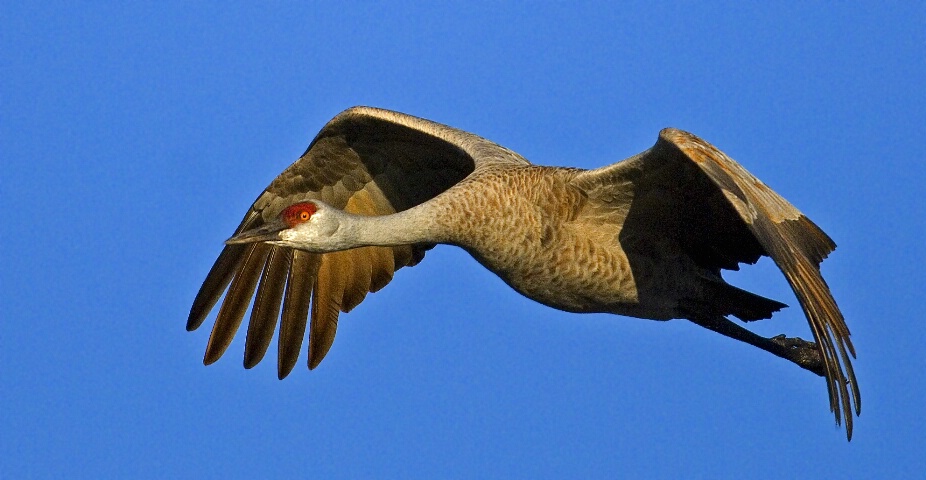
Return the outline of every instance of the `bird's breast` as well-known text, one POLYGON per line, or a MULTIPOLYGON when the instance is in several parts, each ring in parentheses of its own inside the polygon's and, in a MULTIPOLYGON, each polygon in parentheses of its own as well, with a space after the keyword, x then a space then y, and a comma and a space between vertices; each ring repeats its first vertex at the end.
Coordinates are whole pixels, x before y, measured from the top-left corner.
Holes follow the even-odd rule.
POLYGON ((495 182, 484 182, 469 192, 457 226, 460 234, 457 243, 471 253, 474 258, 523 295, 551 307, 574 312, 607 312, 622 313, 624 305, 632 307, 637 301, 637 292, 628 261, 617 240, 620 228, 617 222, 591 221, 580 216, 583 197, 554 175, 543 175, 542 166, 519 177, 499 179, 495 182))

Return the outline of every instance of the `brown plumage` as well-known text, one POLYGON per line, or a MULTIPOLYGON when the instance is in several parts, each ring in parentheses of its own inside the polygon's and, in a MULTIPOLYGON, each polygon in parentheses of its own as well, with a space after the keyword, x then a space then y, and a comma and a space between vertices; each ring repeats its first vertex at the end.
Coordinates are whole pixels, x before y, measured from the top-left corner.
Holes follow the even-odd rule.
POLYGON ((684 319, 763 349, 825 377, 837 424, 844 418, 851 439, 853 411, 860 412, 860 396, 851 361, 855 354, 846 324, 819 271, 819 264, 836 246, 829 237, 799 211, 719 150, 693 135, 670 128, 662 131, 654 148, 618 163, 594 170, 534 166, 515 153, 475 135, 415 117, 379 109, 356 107, 337 115, 321 131, 300 159, 288 168, 257 198, 209 273, 192 306, 187 328, 196 330, 225 291, 203 362, 211 364, 224 354, 254 297, 245 347, 245 367, 251 368, 264 358, 279 316, 278 375, 283 379, 295 366, 309 320, 308 365, 315 369, 334 341, 339 313, 350 311, 367 296, 388 284, 396 270, 418 263, 436 242, 461 246, 521 294, 554 308, 572 312, 605 312, 657 320, 684 319), (721 269, 737 269, 740 263, 754 263, 763 255, 771 257, 783 272, 806 314, 815 342, 781 336, 764 339, 727 319, 732 315, 744 321, 766 319, 785 305, 733 287, 721 278, 721 269))

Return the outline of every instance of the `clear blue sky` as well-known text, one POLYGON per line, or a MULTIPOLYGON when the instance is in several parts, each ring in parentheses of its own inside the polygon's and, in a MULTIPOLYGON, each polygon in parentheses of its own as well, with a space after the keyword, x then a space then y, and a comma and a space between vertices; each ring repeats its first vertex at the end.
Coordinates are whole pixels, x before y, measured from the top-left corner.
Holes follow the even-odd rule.
MULTIPOLYGON (((172 3, 114 7, 62 4, 22 7, 9 2, 0 7, 0 180, 2 267, 0 271, 0 477, 323 478, 910 478, 926 470, 922 416, 926 398, 923 303, 926 105, 926 10, 920 2, 822 8, 652 3, 455 6, 320 3, 305 7, 283 4, 172 3), (472 131, 517 151, 536 163, 596 168, 649 148, 666 125, 690 130, 720 147, 804 211, 840 244, 822 268, 852 330, 864 406, 851 444, 832 421, 823 380, 784 361, 682 321, 661 323, 603 315, 564 314, 523 299, 458 249, 441 246, 341 320, 337 341, 318 370, 307 372, 304 353, 294 374, 280 383, 271 357, 252 371, 242 369, 243 334, 216 366, 200 364, 210 329, 184 331, 189 305, 218 252, 255 196, 302 151, 321 126, 340 110, 359 104, 395 109, 472 131)), ((768 260, 728 278, 738 285, 797 306, 782 276, 768 260)), ((810 335, 799 308, 790 308, 753 328, 764 334, 810 335)))

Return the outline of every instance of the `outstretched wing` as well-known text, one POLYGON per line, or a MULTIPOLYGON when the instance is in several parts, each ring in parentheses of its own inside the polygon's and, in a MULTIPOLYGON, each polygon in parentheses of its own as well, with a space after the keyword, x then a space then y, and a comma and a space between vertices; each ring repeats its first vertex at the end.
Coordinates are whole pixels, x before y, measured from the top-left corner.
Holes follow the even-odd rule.
MULTIPOLYGON (((309 369, 318 366, 334 340, 339 313, 353 309, 370 293, 385 287, 399 268, 416 264, 431 245, 412 245, 393 247, 365 247, 334 253, 318 254, 259 243, 225 246, 205 280, 192 305, 186 329, 198 329, 223 293, 227 292, 218 313, 203 360, 208 365, 221 358, 238 329, 253 297, 254 301, 246 338, 244 365, 249 369, 263 359, 272 337, 279 316, 278 377, 285 378, 297 362, 309 316, 309 369)), ((251 206, 235 233, 255 228, 276 217, 287 206, 314 198, 354 214, 387 215, 421 204, 448 189, 476 170, 494 162, 518 162, 520 158, 477 136, 433 122, 395 112, 359 106, 339 114, 324 126, 303 155, 272 182, 251 206)))
POLYGON ((633 217, 639 222, 659 222, 667 219, 672 225, 645 225, 639 230, 658 229, 675 229, 674 236, 684 244, 685 251, 701 265, 718 273, 722 269, 737 269, 740 262, 753 263, 762 255, 770 256, 784 274, 802 307, 824 361, 831 408, 838 424, 845 413, 847 432, 851 439, 853 410, 860 412, 860 394, 851 361, 855 354, 847 325, 819 270, 819 264, 835 247, 835 243, 818 227, 793 206, 734 161, 705 141, 689 133, 674 129, 664 129, 654 148, 619 163, 578 174, 574 181, 593 197, 608 199, 609 195, 629 195, 633 198, 614 199, 630 205, 631 212, 640 201, 648 204, 639 211, 679 211, 660 219, 639 215, 633 217))

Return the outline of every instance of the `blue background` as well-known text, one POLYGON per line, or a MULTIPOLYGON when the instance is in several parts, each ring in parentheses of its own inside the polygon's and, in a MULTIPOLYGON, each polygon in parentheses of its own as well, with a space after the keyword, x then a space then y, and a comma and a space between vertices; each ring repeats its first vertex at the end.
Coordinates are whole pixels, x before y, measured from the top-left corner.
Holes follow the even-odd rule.
MULTIPOLYGON (((24 7, 7 2, 0 9, 0 246, 0 312, 0 476, 7 478, 117 477, 506 478, 911 478, 925 471, 923 322, 924 142, 926 135, 926 8, 918 2, 765 7, 727 3, 473 4, 461 5, 346 3, 157 3, 122 6, 61 3, 24 7), (256 195, 302 151, 321 126, 339 111, 358 104, 395 109, 469 130, 509 147, 538 164, 598 167, 645 150, 666 125, 689 130, 717 145, 805 212, 840 244, 822 268, 852 330, 864 406, 851 444, 832 422, 824 380, 779 359, 682 321, 659 323, 606 315, 573 315, 549 309, 522 298, 458 249, 440 246, 342 319, 333 349, 317 371, 305 370, 305 353, 292 376, 280 383, 271 356, 251 372, 241 368, 242 334, 216 366, 200 364, 210 328, 184 331, 189 305, 217 254, 256 195)), ((782 275, 769 260, 727 277, 740 286, 797 306, 782 275)), ((798 307, 750 327, 763 334, 811 335, 798 307)))

